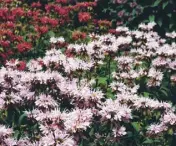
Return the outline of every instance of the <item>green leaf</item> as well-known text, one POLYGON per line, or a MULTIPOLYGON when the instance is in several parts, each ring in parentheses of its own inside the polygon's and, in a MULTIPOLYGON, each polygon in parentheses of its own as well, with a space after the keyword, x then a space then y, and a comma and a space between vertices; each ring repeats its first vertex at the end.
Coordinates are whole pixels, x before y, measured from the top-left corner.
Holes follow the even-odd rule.
POLYGON ((94 128, 91 128, 90 132, 89 133, 90 136, 93 136, 94 134, 94 128))
POLYGON ((169 129, 168 132, 169 135, 173 135, 173 130, 171 129, 169 129))
POLYGON ((54 37, 55 35, 56 34, 52 31, 49 31, 48 33, 49 37, 54 37))
POLYGON ((170 30, 174 25, 175 24, 170 24, 169 27, 170 30))
POLYGON ((0 48, 0 52, 3 52, 5 50, 2 48, 0 48))
POLYGON ((172 14, 170 13, 166 15, 169 17, 172 17, 172 14))
POLYGON ((98 77, 98 82, 101 84, 106 84, 107 78, 105 77, 98 77))
POLYGON ((132 125, 134 129, 138 132, 139 132, 141 128, 140 123, 136 122, 132 122, 132 125))
POLYGON ((152 144, 153 142, 153 140, 151 139, 147 139, 142 143, 145 144, 152 144))
POLYGON ((154 7, 158 6, 161 2, 163 0, 156 0, 153 5, 152 7, 154 7))
POLYGON ((150 93, 146 92, 143 92, 144 97, 149 97, 150 93))
POLYGON ((36 130, 38 126, 38 123, 36 124, 30 128, 33 130, 36 130))
POLYGON ((115 96, 111 93, 109 92, 106 93, 107 98, 114 99, 115 96))
POLYGON ((104 146, 104 139, 100 139, 99 142, 100 145, 103 146, 104 146))
POLYGON ((170 2, 166 1, 168 2, 164 2, 162 5, 162 8, 165 9, 165 8, 168 4, 170 2))
POLYGON ((152 22, 155 20, 155 16, 154 15, 150 15, 149 17, 149 21, 152 22))
POLYGON ((162 20, 160 18, 157 22, 160 27, 162 26, 162 20))
POLYGON ((27 116, 25 112, 24 114, 23 114, 19 117, 18 124, 21 125, 23 121, 27 116))
POLYGON ((15 129, 14 136, 15 138, 19 140, 19 139, 21 135, 20 131, 16 130, 15 129))

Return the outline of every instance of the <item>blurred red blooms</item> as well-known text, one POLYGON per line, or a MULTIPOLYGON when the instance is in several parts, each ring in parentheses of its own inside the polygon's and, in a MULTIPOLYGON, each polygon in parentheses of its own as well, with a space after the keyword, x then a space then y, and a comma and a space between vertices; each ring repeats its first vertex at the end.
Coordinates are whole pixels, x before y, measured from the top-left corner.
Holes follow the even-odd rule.
POLYGON ((12 10, 12 14, 17 17, 19 16, 23 16, 25 13, 23 9, 21 8, 15 8, 13 9, 12 10))
POLYGON ((42 6, 40 2, 33 2, 31 5, 31 7, 36 8, 38 8, 42 6))
POLYGON ((35 26, 35 30, 40 34, 44 34, 48 32, 48 27, 46 26, 35 26))
MULTIPOLYGON (((78 2, 70 4, 68 0, 56 0, 52 2, 48 1, 45 4, 40 1, 36 1, 31 3, 24 0, 0 0, 0 48, 2 48, 0 52, 1 60, 10 58, 12 54, 21 55, 19 54, 30 50, 37 45, 37 40, 42 38, 43 40, 47 35, 47 33, 51 31, 51 32, 56 33, 62 31, 62 28, 73 26, 74 28, 75 22, 75 14, 78 15, 79 22, 81 22, 78 27, 82 25, 81 23, 91 22, 92 18, 94 18, 93 9, 96 5, 96 2, 78 2)), ((77 40, 81 40, 86 38, 86 32, 76 31, 70 36, 69 40, 70 39, 77 40)), ((64 42, 56 45, 62 47, 68 45, 65 43, 64 42)))
POLYGON ((68 2, 68 0, 56 0, 57 3, 67 4, 68 2))
POLYGON ((86 12, 79 12, 78 17, 79 21, 82 22, 88 22, 91 18, 91 17, 90 13, 86 12))
POLYGON ((0 41, 0 44, 1 46, 6 48, 10 46, 10 41, 6 40, 8 41, 0 41))
POLYGON ((24 70, 25 70, 26 66, 26 62, 24 61, 19 61, 19 63, 17 65, 17 69, 21 71, 24 70))
POLYGON ((18 51, 21 52, 29 51, 32 47, 31 43, 25 42, 18 44, 17 47, 18 51))
POLYGON ((74 31, 72 34, 72 39, 75 40, 82 40, 86 38, 86 33, 78 31, 74 31))

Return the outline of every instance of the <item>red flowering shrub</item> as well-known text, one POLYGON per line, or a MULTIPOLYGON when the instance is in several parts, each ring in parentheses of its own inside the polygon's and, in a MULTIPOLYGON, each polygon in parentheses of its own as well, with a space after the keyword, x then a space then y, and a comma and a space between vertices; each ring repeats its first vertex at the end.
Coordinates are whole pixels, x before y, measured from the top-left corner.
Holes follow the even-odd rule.
POLYGON ((78 15, 79 21, 82 22, 88 22, 91 18, 91 17, 90 13, 86 12, 80 12, 78 15))
POLYGON ((45 54, 43 48, 47 48, 49 44, 48 38, 54 36, 59 33, 65 35, 69 39, 77 40, 81 40, 86 37, 86 31, 89 31, 89 29, 94 29, 94 27, 89 27, 83 30, 85 33, 73 33, 73 37, 72 34, 71 36, 69 30, 66 34, 65 31, 71 29, 71 30, 75 29, 75 24, 79 30, 79 27, 83 28, 84 27, 82 23, 85 23, 89 21, 91 25, 95 24, 91 21, 94 16, 93 9, 96 5, 96 2, 81 2, 71 3, 67 0, 53 0, 44 4, 39 1, 28 3, 24 0, 18 0, 14 1, 10 0, 0 0, 0 49, 1 63, 8 58, 17 57, 21 54, 21 58, 23 53, 30 53, 26 56, 30 56, 35 53, 35 57, 45 54), (77 21, 82 22, 77 25, 77 21), (78 20, 75 18, 78 16, 78 20), (14 54, 14 56, 10 56, 14 54))

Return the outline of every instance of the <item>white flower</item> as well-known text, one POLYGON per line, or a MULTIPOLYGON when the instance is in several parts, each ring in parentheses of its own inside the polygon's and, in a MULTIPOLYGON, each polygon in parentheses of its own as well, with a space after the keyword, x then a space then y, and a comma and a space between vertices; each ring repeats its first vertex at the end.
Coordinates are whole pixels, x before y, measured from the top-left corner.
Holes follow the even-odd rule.
POLYGON ((154 125, 150 125, 147 130, 148 130, 148 133, 152 135, 159 134, 162 132, 167 130, 167 127, 165 125, 159 124, 152 124, 154 125))
POLYGON ((89 109, 84 110, 78 109, 75 110, 69 113, 66 113, 64 116, 64 124, 67 130, 72 132, 74 133, 79 130, 86 130, 88 126, 89 127, 90 126, 92 118, 93 118, 93 114, 91 110, 89 109))
POLYGON ((65 41, 66 40, 62 37, 57 38, 55 37, 51 37, 50 39, 50 43, 55 43, 59 42, 64 43, 65 41))
POLYGON ((126 128, 122 126, 123 127, 115 128, 112 130, 113 132, 114 137, 119 137, 123 136, 127 134, 126 129, 126 128))
POLYGON ((0 138, 2 138, 12 135, 13 132, 12 129, 8 128, 4 127, 6 126, 0 125, 0 138))
POLYGON ((57 102, 49 95, 47 95, 41 94, 35 102, 35 105, 40 108, 46 108, 46 109, 50 108, 54 108, 58 106, 57 102))
POLYGON ((53 37, 50 38, 50 43, 57 43, 57 38, 53 37))
POLYGON ((176 32, 174 31, 170 33, 166 33, 166 36, 170 38, 176 38, 176 32))

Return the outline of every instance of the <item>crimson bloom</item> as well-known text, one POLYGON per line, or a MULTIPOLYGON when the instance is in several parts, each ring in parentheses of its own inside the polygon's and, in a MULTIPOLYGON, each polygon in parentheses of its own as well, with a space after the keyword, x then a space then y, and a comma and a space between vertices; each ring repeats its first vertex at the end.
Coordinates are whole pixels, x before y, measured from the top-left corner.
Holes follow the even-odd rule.
POLYGON ((79 12, 78 17, 79 21, 82 22, 88 22, 91 18, 91 17, 90 13, 86 12, 79 12))
POLYGON ((29 51, 32 47, 32 44, 27 42, 22 42, 24 43, 19 43, 17 46, 18 51, 21 52, 29 51))
POLYGON ((26 66, 26 62, 24 61, 19 61, 19 64, 17 65, 17 69, 21 71, 24 70, 25 70, 26 66))

